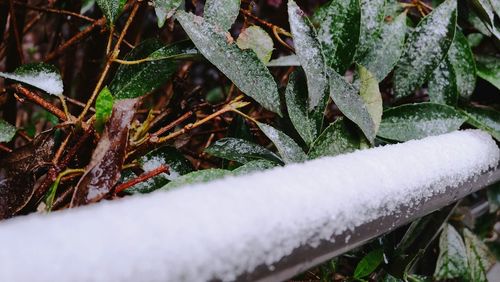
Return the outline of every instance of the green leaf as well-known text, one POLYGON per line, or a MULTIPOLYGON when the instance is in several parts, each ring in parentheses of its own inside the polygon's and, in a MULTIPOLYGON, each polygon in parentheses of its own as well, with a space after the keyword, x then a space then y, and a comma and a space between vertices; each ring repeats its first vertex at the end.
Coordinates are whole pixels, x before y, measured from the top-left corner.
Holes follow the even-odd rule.
POLYGON ((461 31, 457 29, 455 33, 454 40, 448 52, 448 58, 455 71, 458 93, 463 99, 468 100, 472 94, 475 88, 476 78, 476 66, 472 51, 467 39, 461 31))
POLYGON ((307 160, 307 157, 303 150, 291 138, 284 133, 266 124, 258 122, 257 124, 261 131, 273 142, 277 149, 281 157, 285 164, 294 163, 298 163, 307 160))
POLYGON ((153 0, 153 4, 158 21, 157 20, 158 26, 160 28, 164 25, 165 21, 173 15, 182 3, 182 0, 153 0))
MULTIPOLYGON (((145 172, 149 172, 163 165, 168 166, 169 170, 168 173, 162 173, 144 182, 139 183, 125 190, 125 192, 134 194, 135 193, 149 193, 161 188, 171 181, 174 181, 180 177, 193 171, 192 165, 177 149, 168 146, 164 146, 148 153, 140 158, 138 161, 144 171, 145 172)), ((126 182, 129 179, 125 179, 126 182)))
POLYGON ((308 105, 308 109, 312 110, 322 102, 326 96, 328 84, 325 68, 325 63, 321 48, 321 44, 318 40, 314 28, 304 13, 293 0, 289 0, 288 7, 289 22, 294 41, 295 51, 303 68, 307 78, 307 83, 309 94, 308 105))
POLYGON ((491 56, 476 56, 477 68, 477 74, 478 76, 494 85, 498 89, 500 89, 500 58, 491 56))
POLYGON ((205 152, 211 155, 224 159, 236 161, 240 163, 244 164, 257 159, 265 159, 274 162, 278 163, 282 163, 281 159, 277 155, 265 148, 259 145, 242 139, 232 138, 222 138, 213 143, 212 145, 205 149, 205 152))
POLYGON ((383 103, 381 94, 379 88, 378 81, 371 72, 362 65, 358 65, 358 69, 360 80, 360 96, 364 101, 366 105, 368 111, 373 121, 375 134, 378 130, 382 117, 383 107, 383 103))
POLYGON ((334 102, 342 113, 349 119, 359 126, 369 141, 373 143, 376 133, 375 128, 375 124, 367 107, 362 98, 358 95, 358 91, 341 76, 337 73, 333 71, 329 71, 330 85, 330 95, 334 102))
POLYGON ((106 87, 101 90, 98 96, 95 103, 96 122, 95 126, 99 133, 104 129, 104 125, 108 119, 111 115, 114 102, 113 96, 107 87, 106 87))
POLYGON ((434 274, 434 278, 438 280, 451 279, 455 278, 466 277, 468 265, 465 245, 460 235, 451 224, 446 224, 440 236, 439 245, 440 252, 438 258, 434 274))
POLYGON ((469 263, 470 281, 479 282, 487 282, 486 274, 490 267, 495 263, 495 259, 488 249, 488 247, 475 235, 470 231, 468 229, 464 229, 464 236, 467 253, 468 263, 469 263))
POLYGON ((97 4, 101 10, 108 21, 110 25, 114 25, 114 23, 118 17, 122 10, 126 1, 122 0, 96 0, 97 4))
POLYGON ((309 145, 313 142, 317 135, 316 121, 309 115, 307 104, 307 87, 304 80, 299 72, 296 71, 290 75, 288 84, 285 93, 286 103, 289 116, 295 128, 304 141, 309 145))
POLYGON ((13 126, 4 120, 0 118, 0 143, 6 142, 10 142, 15 135, 16 133, 16 127, 13 126))
POLYGON ((465 107, 465 113, 469 119, 467 122, 472 125, 478 128, 486 131, 492 135, 496 140, 500 141, 500 112, 496 111, 492 109, 473 107, 465 107))
POLYGON ((204 7, 204 17, 206 21, 213 24, 218 26, 224 30, 229 30, 236 19, 239 13, 239 9, 241 4, 241 0, 207 0, 204 7))
POLYGON ((299 59, 297 55, 293 54, 294 55, 288 55, 282 56, 276 59, 269 61, 266 65, 269 67, 274 67, 293 66, 299 66, 301 65, 299 61, 299 59))
POLYGON ((410 95, 415 88, 419 87, 425 82, 432 72, 440 63, 447 53, 452 43, 456 27, 457 14, 456 9, 457 5, 456 0, 446 0, 421 21, 409 37, 405 48, 405 52, 396 67, 394 80, 395 88, 395 98, 401 98, 410 95))
POLYGON ((240 49, 250 49, 255 52, 258 58, 265 64, 269 63, 274 48, 274 44, 272 39, 267 32, 258 26, 253 25, 243 30, 239 35, 237 40, 237 44, 240 49))
MULTIPOLYGON (((500 32, 496 29, 495 20, 494 9, 490 1, 488 0, 471 0, 472 6, 474 10, 482 21, 485 26, 490 33, 494 35, 498 39, 500 39, 500 32)), ((497 7, 498 3, 494 6, 497 7)))
POLYGON ((277 113, 281 115, 280 109, 279 96, 276 83, 266 66, 261 62, 253 51, 240 49, 234 44, 228 43, 228 38, 229 34, 221 30, 217 27, 190 13, 179 11, 176 17, 188 35, 203 55, 222 72, 243 92, 254 99, 267 109, 277 113))
MULTIPOLYGON (((120 65, 115 76, 109 86, 110 90, 117 99, 136 98, 148 94, 164 84, 175 72, 177 68, 176 63, 171 60, 155 60, 138 64, 126 65, 120 65)), ((173 56, 192 52, 192 46, 186 41, 170 45, 166 47, 158 40, 151 39, 143 42, 128 54, 124 59, 131 61, 147 58, 154 53, 159 54, 160 53, 164 56, 173 56)))
POLYGON ((406 13, 402 13, 393 20, 392 22, 383 24, 381 34, 373 44, 373 47, 368 50, 361 58, 358 58, 358 63, 364 66, 371 71, 378 81, 382 81, 392 70, 400 58, 403 51, 407 26, 406 25, 406 13))
POLYGON ((262 159, 263 160, 254 160, 247 163, 237 168, 232 171, 234 175, 241 175, 248 174, 248 173, 260 171, 272 168, 277 166, 278 165, 274 162, 262 159))
POLYGON ((95 4, 96 0, 83 0, 81 6, 80 10, 80 14, 84 14, 93 8, 95 4))
POLYGON ((360 36, 359 41, 358 47, 356 51, 356 58, 361 58, 368 52, 373 48, 375 43, 380 36, 382 24, 384 20, 385 4, 386 0, 360 0, 361 14, 360 36))
POLYGON ((327 65, 339 73, 344 73, 351 64, 353 60, 359 40, 361 16, 359 0, 333 0, 320 8, 315 14, 313 20, 319 27, 318 32, 318 38, 322 45, 327 65))
POLYGON ((360 148, 359 136, 349 128, 347 122, 340 118, 328 126, 314 142, 311 146, 311 148, 308 153, 310 160, 324 156, 334 156, 347 153, 352 152, 360 148))
POLYGON ((191 185, 196 184, 208 182, 228 176, 232 175, 232 171, 221 169, 206 169, 192 172, 181 176, 170 182, 160 189, 165 191, 187 185, 191 185))
POLYGON ((358 264, 354 272, 354 278, 355 278, 359 279, 367 276, 377 269, 378 266, 382 263, 384 254, 383 253, 383 249, 377 249, 368 253, 358 264))
POLYGON ((429 97, 431 102, 453 106, 457 104, 458 95, 457 88, 457 79, 455 71, 449 59, 445 58, 440 64, 433 72, 429 81, 428 87, 428 91, 429 97))
POLYGON ((54 95, 60 97, 63 95, 63 82, 60 74, 58 70, 53 66, 48 64, 42 63, 32 63, 23 65, 16 69, 14 73, 8 73, 0 72, 0 77, 1 77, 19 82, 35 87, 44 91, 49 94, 54 95))
POLYGON ((383 117, 379 131, 378 136, 392 140, 401 141, 408 141, 414 139, 420 139, 429 136, 442 134, 454 131, 459 129, 466 119, 462 114, 451 107, 445 105, 430 103, 418 103, 405 105, 389 109, 383 112, 383 117))

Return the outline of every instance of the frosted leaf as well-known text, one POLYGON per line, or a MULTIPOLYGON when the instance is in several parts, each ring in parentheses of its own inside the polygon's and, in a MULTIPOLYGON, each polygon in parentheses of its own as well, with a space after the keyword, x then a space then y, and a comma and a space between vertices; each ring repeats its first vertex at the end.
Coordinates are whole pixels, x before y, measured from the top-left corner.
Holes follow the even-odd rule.
POLYGON ((15 135, 16 133, 16 127, 13 126, 4 120, 0 118, 0 143, 5 142, 10 142, 15 135))
POLYGON ((268 125, 259 122, 257 124, 261 131, 273 142, 277 149, 281 157, 285 164, 295 163, 302 162, 308 159, 306 155, 299 145, 292 139, 284 133, 268 125))
POLYGON ((493 266, 496 261, 495 257, 493 255, 489 250, 487 246, 479 238, 466 228, 464 230, 464 236, 467 254, 468 262, 468 268, 470 275, 470 281, 479 282, 488 282, 486 275, 489 269, 493 266))
POLYGON ((469 107, 464 108, 465 113, 469 118, 467 122, 472 125, 478 128, 486 131, 492 135, 496 140, 500 141, 500 112, 496 111, 492 109, 485 108, 469 107))
POLYGON ((377 133, 382 117, 383 107, 383 103, 381 94, 379 88, 378 81, 370 71, 359 64, 358 69, 360 80, 360 95, 363 100, 370 115, 373 121, 375 134, 377 133))
POLYGON ((187 174, 181 176, 170 182, 161 188, 160 189, 164 191, 169 190, 190 184, 202 183, 211 181, 231 175, 233 173, 229 170, 219 169, 203 169, 205 170, 194 171, 187 174))
POLYGON ((14 73, 8 73, 0 72, 0 77, 13 80, 24 83, 42 90, 52 95, 59 96, 63 96, 63 82, 61 76, 59 72, 54 66, 43 63, 34 63, 23 65, 16 69, 14 73))
POLYGON ((397 107, 384 111, 383 117, 379 131, 378 136, 389 139, 399 141, 406 141, 414 139, 420 139, 429 136, 442 134, 458 130, 467 118, 453 108, 445 105, 430 103, 419 103, 417 104, 410 104, 397 107))
POLYGON ((478 76, 494 85, 498 89, 500 89, 500 57, 488 56, 476 56, 477 68, 477 74, 478 76))
POLYGON ((348 127, 347 123, 341 117, 328 126, 314 142, 311 146, 311 148, 308 153, 310 159, 313 159, 325 156, 334 156, 347 153, 352 152, 360 148, 359 136, 354 131, 348 127))
POLYGON ((356 52, 356 60, 363 57, 365 53, 369 52, 374 48, 375 48, 374 44, 380 36, 381 31, 381 27, 384 20, 385 4, 385 0, 360 0, 361 15, 360 34, 359 43, 356 52))
POLYGON ((289 116, 292 123, 295 128, 304 141, 309 145, 316 139, 318 133, 316 126, 316 122, 308 110, 307 105, 307 87, 302 75, 297 71, 290 75, 285 94, 286 103, 289 116))
POLYGON ((461 31, 457 29, 455 33, 454 40, 448 52, 448 58, 455 71, 458 94, 464 99, 469 99, 473 92, 475 88, 476 78, 476 65, 472 51, 470 47, 467 39, 461 31))
POLYGON ((460 235, 452 225, 446 224, 440 236, 439 243, 439 247, 440 251, 436 265, 436 268, 434 274, 434 278, 438 280, 442 280, 455 278, 466 277, 468 265, 465 245, 460 235))
POLYGON ((396 67, 394 80, 395 90, 394 94, 396 98, 401 98, 412 94, 412 91, 423 84, 432 72, 440 63, 447 53, 451 45, 454 35, 456 27, 456 9, 457 5, 456 0, 446 0, 423 19, 409 36, 405 48, 405 52, 396 67))
POLYGON ((364 66, 372 72, 379 82, 383 80, 392 70, 400 58, 403 51, 406 32, 406 13, 401 13, 392 22, 383 24, 380 36, 378 38, 373 44, 373 48, 370 48, 362 57, 357 60, 358 63, 364 66))
POLYGON ((288 55, 282 56, 276 59, 269 61, 266 65, 269 67, 273 67, 292 66, 300 66, 299 57, 298 59, 297 55, 293 54, 294 55, 288 55))
POLYGON ((234 44, 228 42, 227 37, 229 34, 217 27, 203 20, 204 19, 190 13, 179 11, 176 17, 188 35, 202 54, 223 73, 243 92, 254 99, 267 109, 277 113, 281 115, 280 109, 279 96, 276 83, 269 71, 253 51, 240 49, 234 44))
POLYGON ((307 78, 307 83, 309 95, 308 102, 308 109, 311 110, 318 106, 325 96, 327 92, 328 84, 325 68, 325 63, 321 48, 321 45, 317 38, 314 28, 304 13, 293 0, 289 0, 288 5, 288 12, 290 27, 293 36, 295 51, 303 68, 307 78))
POLYGON ((97 4, 103 13, 110 24, 110 25, 114 25, 114 23, 121 12, 124 6, 126 1, 124 0, 96 0, 97 4))
POLYGON ((359 40, 361 15, 359 0, 340 0, 336 1, 331 1, 320 8, 314 15, 313 22, 319 26, 318 33, 318 38, 322 45, 327 64, 331 68, 340 73, 344 73, 351 64, 353 60, 359 40))
POLYGON ((277 155, 265 148, 259 145, 246 140, 235 138, 223 138, 218 140, 211 145, 204 151, 209 154, 217 157, 226 159, 236 161, 243 164, 258 159, 265 159, 273 162, 282 163, 281 159, 277 155))
POLYGON ((499 17, 500 15, 500 1, 496 0, 489 0, 492 7, 495 12, 499 17))
POLYGON ((213 24, 218 26, 226 31, 230 29, 232 25, 235 21, 239 13, 240 6, 241 4, 241 0, 206 0, 204 8, 204 17, 206 21, 213 24))
POLYGON ((167 19, 174 15, 174 14, 181 4, 183 0, 153 0, 153 4, 158 21, 158 27, 162 27, 167 19))
POLYGON ((96 0, 83 0, 81 6, 80 10, 80 14, 82 14, 82 15, 89 11, 94 7, 96 0))
POLYGON ((258 26, 253 25, 247 28, 242 31, 239 35, 237 40, 237 44, 240 49, 250 49, 254 51, 259 59, 265 64, 269 63, 274 48, 274 44, 272 39, 267 32, 258 26))
POLYGON ((248 173, 260 171, 272 168, 277 166, 278 165, 274 162, 273 162, 261 159, 263 160, 254 160, 247 163, 237 168, 232 171, 233 175, 237 175, 248 174, 248 173))
POLYGON ((449 59, 446 57, 434 71, 431 75, 428 85, 428 94, 431 102, 453 106, 457 104, 458 95, 457 88, 457 78, 455 70, 451 64, 449 59))
POLYGON ((372 143, 376 134, 375 130, 376 126, 364 101, 358 94, 358 91, 336 72, 329 70, 330 84, 330 95, 334 102, 342 113, 349 119, 359 126, 368 140, 372 143))

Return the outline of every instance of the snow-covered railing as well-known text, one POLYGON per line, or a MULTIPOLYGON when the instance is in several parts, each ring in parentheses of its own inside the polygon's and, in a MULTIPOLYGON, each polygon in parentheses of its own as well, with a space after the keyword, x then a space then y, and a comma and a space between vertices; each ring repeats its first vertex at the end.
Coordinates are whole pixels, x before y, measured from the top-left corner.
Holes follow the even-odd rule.
POLYGON ((349 250, 416 218, 425 215, 500 179, 499 161, 500 151, 489 135, 479 131, 461 131, 448 134, 316 160, 243 176, 234 177, 167 192, 159 192, 140 197, 133 197, 50 214, 21 217, 0 223, 0 281, 194 281, 219 280, 277 281, 289 278, 306 269, 349 250))

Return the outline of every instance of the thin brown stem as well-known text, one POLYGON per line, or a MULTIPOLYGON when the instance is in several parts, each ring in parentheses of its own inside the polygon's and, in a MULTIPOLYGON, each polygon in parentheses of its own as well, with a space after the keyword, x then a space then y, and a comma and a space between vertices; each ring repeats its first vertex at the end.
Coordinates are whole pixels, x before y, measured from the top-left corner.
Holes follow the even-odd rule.
POLYGON ((180 124, 193 115, 193 112, 190 111, 185 113, 175 120, 167 125, 168 126, 163 127, 157 131, 152 134, 154 136, 158 136, 172 129, 180 124))
POLYGON ((0 144, 0 150, 4 151, 8 153, 11 153, 12 151, 12 149, 11 149, 6 146, 2 144, 0 144))
POLYGON ((168 173, 169 169, 168 166, 162 165, 157 168, 148 172, 142 174, 136 178, 133 179, 127 182, 123 183, 119 185, 115 188, 115 193, 119 193, 137 184, 145 181, 162 173, 168 173))
POLYGON ((31 10, 39 11, 48 13, 52 13, 62 15, 70 16, 84 20, 89 22, 93 22, 96 20, 95 19, 73 12, 65 10, 49 8, 47 7, 40 7, 20 2, 16 1, 13 1, 16 6, 20 6, 28 9, 31 10))
POLYGON ((24 56, 22 48, 22 42, 21 37, 19 33, 17 21, 14 8, 14 2, 13 0, 9 0, 9 11, 11 23, 11 27, 10 27, 13 31, 13 33, 15 38, 16 46, 21 64, 25 63, 24 62, 24 56))
POLYGON ((42 107, 59 118, 59 119, 63 121, 67 121, 66 114, 61 110, 52 104, 48 102, 41 97, 35 93, 20 85, 15 85, 14 88, 16 92, 22 95, 27 99, 42 107))

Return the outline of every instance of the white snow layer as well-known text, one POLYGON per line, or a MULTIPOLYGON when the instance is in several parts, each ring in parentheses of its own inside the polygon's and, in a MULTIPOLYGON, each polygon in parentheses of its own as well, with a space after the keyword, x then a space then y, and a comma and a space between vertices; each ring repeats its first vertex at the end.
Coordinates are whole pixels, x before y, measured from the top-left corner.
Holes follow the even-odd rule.
POLYGON ((421 199, 444 191, 445 186, 454 186, 498 164, 500 151, 490 136, 480 131, 460 131, 413 141, 290 165, 256 173, 183 188, 169 192, 158 192, 144 196, 133 197, 45 215, 32 215, 9 220, 0 224, 0 281, 205 281, 215 277, 225 280, 231 280, 263 263, 270 265, 303 244, 317 245, 320 239, 330 239, 333 234, 338 234, 384 215, 397 213, 400 205, 411 205, 421 199))

